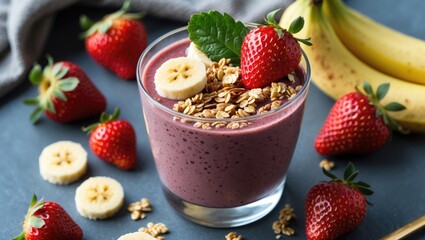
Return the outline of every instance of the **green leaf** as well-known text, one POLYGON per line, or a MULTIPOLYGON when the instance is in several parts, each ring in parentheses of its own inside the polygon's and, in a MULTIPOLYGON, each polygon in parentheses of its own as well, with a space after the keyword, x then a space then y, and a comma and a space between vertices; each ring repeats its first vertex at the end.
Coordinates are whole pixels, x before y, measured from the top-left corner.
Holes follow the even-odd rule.
POLYGON ((43 108, 39 106, 32 112, 32 114, 30 116, 30 121, 32 124, 36 124, 40 118, 42 114, 43 110, 43 108))
POLYGON ((114 112, 113 113, 110 118, 110 121, 118 119, 118 118, 120 115, 120 108, 115 108, 114 112))
POLYGON ((85 31, 86 31, 91 28, 94 24, 95 22, 89 18, 85 15, 81 15, 79 20, 81 28, 85 31))
POLYGON ((43 74, 41 66, 38 63, 34 65, 30 72, 29 77, 30 82, 34 85, 39 85, 42 79, 43 74))
POLYGON ((32 226, 34 228, 40 228, 44 226, 45 224, 44 220, 40 218, 33 216, 31 216, 29 220, 30 226, 32 226))
POLYGON ((355 171, 350 175, 347 177, 345 181, 348 183, 350 183, 358 176, 359 172, 357 169, 356 171, 355 171))
POLYGON ((380 85, 379 86, 377 90, 376 96, 378 100, 382 100, 386 95, 389 89, 390 85, 389 83, 385 83, 380 85))
POLYGON ((69 69, 69 67, 62 67, 58 74, 55 76, 58 80, 63 78, 67 73, 69 69))
POLYGON ((279 9, 277 9, 267 14, 265 21, 270 25, 276 27, 278 26, 277 22, 275 21, 275 17, 277 12, 281 10, 279 9))
POLYGON ((308 46, 312 46, 313 44, 310 42, 311 38, 312 37, 309 37, 305 39, 295 38, 297 41, 302 43, 308 46))
POLYGON ((78 78, 74 77, 70 77, 59 81, 58 88, 63 91, 67 92, 68 91, 72 91, 78 86, 79 82, 78 78))
POLYGON ((53 94, 55 97, 64 101, 68 100, 67 99, 66 95, 63 92, 63 91, 57 88, 53 91, 53 94))
POLYGON ((344 180, 347 180, 352 174, 356 172, 356 170, 354 166, 351 162, 349 162, 344 172, 344 180))
POLYGON ((406 109, 407 108, 403 105, 399 103, 395 102, 392 102, 388 104, 384 107, 386 109, 384 110, 391 111, 401 111, 406 109))
POLYGON ((46 102, 46 108, 49 112, 53 113, 57 113, 56 112, 55 108, 51 99, 49 98, 46 102))
POLYGON ((99 28, 99 32, 103 34, 106 34, 108 31, 112 26, 112 21, 106 20, 108 21, 105 21, 101 23, 100 22, 99 28))
POLYGON ((191 16, 188 26, 189 37, 192 42, 211 59, 217 62, 223 58, 230 59, 231 63, 239 66, 240 60, 242 41, 248 32, 248 28, 243 23, 239 21, 236 22, 231 16, 226 13, 222 14, 216 11, 211 11, 207 12, 202 12, 191 16))
POLYGON ((371 190, 367 188, 364 188, 360 187, 358 188, 360 192, 364 195, 372 195, 374 192, 371 190))
POLYGON ((304 18, 300 16, 301 17, 299 17, 292 21, 288 30, 289 33, 293 34, 297 33, 302 30, 302 29, 304 25, 304 18))
POLYGON ((34 193, 30 204, 30 208, 34 206, 37 201, 37 197, 34 193))
POLYGON ((100 117, 100 122, 103 123, 104 123, 108 121, 108 114, 107 114, 104 112, 103 112, 100 117))
POLYGON ((56 76, 59 72, 61 69, 63 65, 63 63, 58 63, 52 66, 54 67, 51 69, 51 72, 52 76, 56 76))
POLYGON ((54 63, 54 61, 53 57, 49 54, 47 54, 46 57, 48 61, 48 66, 52 66, 54 63))
POLYGON ((25 234, 23 231, 20 235, 12 239, 13 240, 25 240, 25 234))
POLYGON ((372 187, 368 184, 364 182, 360 181, 359 181, 355 183, 357 184, 355 185, 365 188, 369 188, 372 187))
POLYGON ((33 98, 29 99, 24 99, 24 104, 29 105, 38 105, 39 103, 39 99, 37 98, 33 98))
POLYGON ((371 86, 368 82, 364 81, 363 84, 363 88, 366 93, 370 96, 374 98, 375 95, 371 86))
POLYGON ((322 167, 322 172, 327 176, 333 180, 339 179, 338 178, 338 177, 330 172, 326 170, 323 168, 322 167))

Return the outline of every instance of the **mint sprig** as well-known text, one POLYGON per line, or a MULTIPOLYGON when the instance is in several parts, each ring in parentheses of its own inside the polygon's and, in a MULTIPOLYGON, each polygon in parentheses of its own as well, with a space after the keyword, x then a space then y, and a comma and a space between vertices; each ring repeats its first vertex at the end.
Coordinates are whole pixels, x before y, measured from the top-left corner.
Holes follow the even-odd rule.
POLYGON ((192 15, 188 24, 189 39, 203 52, 212 60, 217 62, 222 58, 230 59, 230 62, 236 65, 240 65, 240 58, 242 42, 249 30, 242 22, 234 20, 231 16, 226 13, 222 14, 216 11, 211 11, 207 12, 203 12, 192 15))

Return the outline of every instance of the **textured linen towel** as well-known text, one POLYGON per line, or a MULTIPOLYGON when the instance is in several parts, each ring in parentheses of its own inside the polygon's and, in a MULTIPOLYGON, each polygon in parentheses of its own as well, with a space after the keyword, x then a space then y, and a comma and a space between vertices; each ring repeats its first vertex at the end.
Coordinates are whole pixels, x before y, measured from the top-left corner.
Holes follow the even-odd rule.
MULTIPOLYGON (((26 78, 24 75, 38 57, 54 20, 54 14, 59 11, 73 4, 78 3, 88 5, 115 7, 119 8, 122 4, 123 0, 0 0, 0 98, 15 87, 26 78)), ((245 22, 261 22, 266 14, 271 11, 278 8, 284 9, 292 0, 132 0, 131 5, 131 11, 143 11, 150 15, 170 19, 184 21, 188 21, 191 14, 202 11, 215 10, 228 13, 236 19, 245 22)))

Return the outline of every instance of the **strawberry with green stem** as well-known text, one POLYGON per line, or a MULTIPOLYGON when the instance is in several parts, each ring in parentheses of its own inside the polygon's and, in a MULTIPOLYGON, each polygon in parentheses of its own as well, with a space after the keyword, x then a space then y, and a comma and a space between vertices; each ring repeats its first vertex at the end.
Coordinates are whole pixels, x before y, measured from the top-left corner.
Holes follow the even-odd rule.
POLYGON ((120 111, 118 107, 111 116, 103 112, 100 118, 100 122, 91 125, 82 129, 84 131, 89 133, 89 145, 93 153, 101 159, 116 166, 117 167, 124 170, 129 170, 135 167, 136 161, 136 135, 133 127, 129 122, 119 119, 120 111))
POLYGON ((288 30, 281 28, 275 20, 275 16, 279 9, 268 14, 266 20, 266 24, 262 25, 250 30, 242 42, 241 55, 241 67, 242 81, 245 87, 249 89, 256 88, 260 88, 283 79, 297 68, 301 60, 302 51, 298 41, 307 45, 311 45, 308 39, 297 39, 292 35, 298 32, 303 28, 304 22, 302 17, 295 19, 291 24, 288 30))
POLYGON ((364 219, 366 212, 366 204, 368 203, 365 196, 373 194, 369 184, 361 181, 354 182, 354 179, 358 176, 359 172, 351 162, 346 167, 344 174, 344 178, 340 179, 331 173, 323 169, 324 174, 332 179, 330 182, 321 182, 313 186, 309 191, 305 200, 306 222, 306 234, 308 240, 330 240, 335 239, 356 228, 364 219))
POLYGON ((35 64, 29 75, 29 79, 32 84, 38 86, 39 96, 35 98, 25 100, 24 103, 37 106, 31 115, 30 119, 32 123, 36 123, 44 112, 47 117, 57 122, 70 122, 96 116, 103 112, 106 107, 106 100, 102 93, 97 88, 83 70, 77 65, 73 63, 65 61, 55 63, 52 57, 48 55, 48 65, 43 69, 39 64, 35 64))
POLYGON ((23 223, 23 232, 12 240, 81 240, 83 236, 83 233, 81 229, 61 206, 55 202, 47 201, 43 201, 43 199, 38 200, 36 195, 34 195, 31 202, 28 212, 23 223))
POLYGON ((357 92, 348 93, 336 101, 317 136, 314 145, 317 152, 323 155, 335 155, 353 153, 368 153, 377 150, 390 140, 391 136, 391 130, 405 132, 387 112, 403 111, 405 108, 402 104, 395 102, 391 102, 384 106, 380 102, 385 96, 389 90, 390 85, 388 83, 379 85, 376 94, 368 82, 363 82, 363 89, 364 93, 357 88, 357 92))
POLYGON ((142 17, 142 14, 136 13, 127 13, 130 5, 130 1, 126 0, 120 10, 114 13, 107 15, 100 21, 95 23, 86 16, 81 16, 80 20, 80 24, 84 31, 81 36, 85 39, 85 46, 88 53, 96 62, 115 73, 118 76, 126 80, 134 79, 136 75, 136 65, 141 54, 147 45, 147 32, 145 26, 138 19, 142 17))

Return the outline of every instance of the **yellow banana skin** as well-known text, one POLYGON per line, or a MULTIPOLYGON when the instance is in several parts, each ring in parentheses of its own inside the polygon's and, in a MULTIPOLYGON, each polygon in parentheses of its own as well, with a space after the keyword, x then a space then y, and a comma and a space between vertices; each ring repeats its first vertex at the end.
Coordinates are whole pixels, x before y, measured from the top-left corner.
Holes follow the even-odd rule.
POLYGON ((390 83, 390 88, 386 97, 382 101, 382 105, 395 101, 405 105, 406 109, 399 112, 389 113, 403 128, 415 132, 425 132, 425 86, 404 81, 390 76, 378 71, 356 58, 343 44, 339 39, 329 22, 323 14, 322 7, 310 3, 315 2, 321 2, 316 0, 296 0, 283 14, 279 23, 282 27, 287 28, 293 19, 298 16, 304 17, 305 23, 303 30, 295 35, 298 38, 304 38, 311 37, 312 46, 310 47, 300 44, 306 53, 310 62, 312 71, 312 80, 319 89, 334 99, 338 99, 343 95, 349 92, 355 91, 355 86, 367 80, 375 90, 381 83, 390 83))
POLYGON ((363 61, 375 68, 383 72, 401 79, 421 84, 425 84, 425 41, 409 36, 380 24, 345 5, 342 0, 324 0, 323 7, 325 13, 338 36, 348 49, 363 61))

